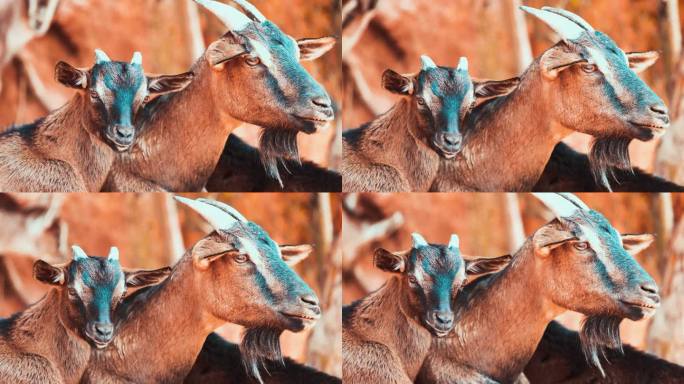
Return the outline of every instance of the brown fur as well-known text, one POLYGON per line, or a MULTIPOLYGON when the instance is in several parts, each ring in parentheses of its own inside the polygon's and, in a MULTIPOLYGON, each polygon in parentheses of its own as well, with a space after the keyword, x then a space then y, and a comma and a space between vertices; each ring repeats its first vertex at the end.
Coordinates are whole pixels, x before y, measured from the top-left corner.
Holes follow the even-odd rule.
POLYGON ((418 112, 413 102, 404 98, 389 111, 366 125, 345 133, 343 137, 343 162, 341 170, 343 181, 343 191, 363 192, 370 191, 396 192, 407 191, 426 191, 437 173, 440 155, 427 144, 429 139, 418 123, 418 112))
POLYGON ((99 121, 93 114, 92 108, 84 95, 79 93, 69 102, 43 119, 31 124, 14 128, 0 136, 0 190, 18 192, 58 192, 99 191, 106 177, 110 166, 114 158, 114 152, 102 139, 97 129, 99 121))

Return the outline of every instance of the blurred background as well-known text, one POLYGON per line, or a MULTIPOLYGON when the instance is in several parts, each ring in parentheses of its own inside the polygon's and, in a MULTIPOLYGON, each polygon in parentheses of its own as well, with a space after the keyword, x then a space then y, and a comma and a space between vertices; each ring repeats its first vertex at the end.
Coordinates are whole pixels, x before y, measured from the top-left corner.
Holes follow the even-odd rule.
MULTIPOLYGON (((452 232, 459 235, 462 255, 492 257, 514 253, 529 235, 554 218, 552 212, 530 194, 476 193, 441 194, 413 194, 349 194, 343 196, 343 229, 341 238, 343 254, 343 300, 345 305, 379 288, 391 275, 375 268, 372 259, 373 250, 380 247, 393 251, 408 250, 411 246, 411 232, 420 232, 431 243, 446 244, 452 232)), ((678 364, 684 364, 684 194, 675 194, 599 193, 595 194, 577 194, 588 206, 604 214, 620 233, 654 233, 657 240, 647 249, 638 255, 637 259, 657 282, 661 291, 662 302, 654 317, 648 320, 636 322, 626 320, 621 323, 622 338, 627 343, 678 364)), ((559 321, 571 328, 578 329, 583 315, 570 312, 559 317, 559 321)))
MULTIPOLYGON (((65 87, 53 80, 55 65, 60 59, 78 67, 90 67, 94 62, 94 48, 103 49, 112 60, 129 61, 134 51, 140 51, 143 56, 143 66, 147 73, 166 74, 185 72, 210 43, 217 40, 227 29, 216 17, 189 0, 0 0, 0 132, 12 124, 16 125, 31 122, 68 101, 76 91, 65 87)), ((340 10, 338 0, 290 0, 286 1, 250 0, 266 16, 286 33, 296 38, 331 36, 340 37, 339 24, 340 10)), ((325 131, 312 135, 299 135, 300 153, 303 158, 325 166, 337 167, 342 146, 335 133, 341 129, 338 123, 332 125, 325 131)), ((318 59, 304 64, 314 78, 324 86, 338 106, 341 95, 341 75, 340 46, 318 59)), ((252 144, 257 144, 259 130, 246 124, 234 132, 252 144)))
MULTIPOLYGON (((32 279, 32 265, 38 258, 55 264, 71 259, 70 246, 77 243, 90 255, 107 255, 111 246, 119 247, 122 266, 133 268, 155 268, 175 264, 187 248, 212 231, 210 225, 188 207, 176 203, 171 194, 0 194, 0 221, 3 225, 0 234, 0 317, 6 317, 39 300, 51 288, 32 279)), ((294 268, 313 289, 321 301, 323 316, 312 330, 299 333, 285 332, 281 339, 284 354, 328 373, 341 377, 341 254, 337 240, 340 229, 340 208, 339 196, 334 194, 184 194, 190 198, 207 197, 228 203, 248 218, 263 227, 278 244, 314 244, 314 252, 294 268)), ((221 335, 234 342, 239 342, 241 328, 235 325, 227 325, 217 330, 221 335)))
MULTIPOLYGON (((518 5, 560 7, 580 15, 596 29, 608 34, 625 51, 657 50, 662 54, 657 63, 642 74, 643 78, 668 105, 673 125, 663 138, 648 143, 633 141, 630 148, 634 165, 684 185, 684 121, 682 102, 682 90, 684 86, 684 61, 682 55, 682 16, 684 0, 342 0, 344 101, 343 124, 345 129, 357 127, 389 109, 399 98, 381 88, 381 74, 387 67, 403 73, 416 72, 420 67, 419 55, 428 53, 438 65, 455 67, 460 56, 468 56, 471 76, 479 78, 504 79, 519 75, 533 59, 560 40, 548 26, 519 10, 518 5)), ((576 133, 565 140, 575 149, 586 152, 591 141, 588 136, 576 133)))

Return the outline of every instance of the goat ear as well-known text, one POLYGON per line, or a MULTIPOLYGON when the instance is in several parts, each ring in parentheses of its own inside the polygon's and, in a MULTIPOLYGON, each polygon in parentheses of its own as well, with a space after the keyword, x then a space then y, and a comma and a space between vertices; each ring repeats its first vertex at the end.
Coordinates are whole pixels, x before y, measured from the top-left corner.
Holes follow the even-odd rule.
POLYGON ((657 61, 659 57, 659 53, 656 51, 647 51, 643 52, 632 52, 626 53, 627 59, 628 57, 629 66, 634 72, 639 73, 645 70, 651 66, 657 61))
POLYGON ((501 96, 511 93, 520 83, 520 77, 515 77, 504 80, 486 80, 474 81, 474 93, 476 98, 484 100, 501 96))
POLYGON ((86 70, 76 68, 65 62, 60 61, 56 64, 55 71, 55 79, 60 83, 68 87, 78 89, 85 89, 88 87, 89 79, 89 72, 86 70))
POLYGON ((316 38, 300 39, 296 41, 300 52, 300 61, 312 61, 322 56, 333 48, 337 41, 334 37, 325 37, 321 38, 316 38))
POLYGON ((655 236, 651 234, 622 234, 621 236, 623 244, 624 249, 631 255, 635 255, 648 248, 655 239, 655 236))
POLYGON ((548 256, 552 250, 567 242, 578 239, 573 234, 567 231, 560 229, 553 225, 546 225, 535 232, 532 240, 536 253, 542 256, 548 256))
POLYGON ((148 92, 151 94, 155 94, 159 95, 181 91, 185 88, 192 82, 194 75, 192 72, 187 72, 181 74, 173 75, 151 76, 147 76, 148 92))
POLYGON ((158 269, 152 270, 124 270, 126 286, 129 287, 139 288, 156 284, 164 280, 171 272, 170 266, 158 269))
POLYGON ((290 266, 293 266, 300 262, 308 257, 313 250, 312 246, 308 244, 304 244, 300 245, 281 245, 280 249, 282 257, 286 264, 290 266))
POLYGON ((51 285, 61 286, 66 282, 66 278, 64 266, 54 266, 42 260, 39 260, 34 263, 33 268, 33 274, 35 279, 41 282, 51 285))
POLYGON ((393 93, 403 95, 412 95, 414 91, 413 80, 412 78, 400 74, 390 69, 386 69, 382 76, 382 86, 387 90, 393 93))
POLYGON ((230 32, 220 39, 210 44, 206 51, 205 56, 209 64, 214 70, 219 71, 223 70, 226 61, 230 60, 246 52, 243 46, 239 43, 235 37, 232 37, 230 32))
POLYGON ((474 275, 487 274, 497 272, 501 270, 507 266, 512 259, 512 255, 506 255, 492 258, 481 258, 466 260, 466 275, 474 275))
POLYGON ((374 263, 377 268, 384 271, 394 273, 403 273, 406 267, 406 263, 404 258, 402 254, 393 253, 382 248, 377 248, 374 253, 374 263))
POLYGON ((569 47, 565 44, 561 44, 546 51, 542 56, 540 60, 540 66, 543 77, 549 80, 555 80, 562 71, 568 68, 573 64, 583 60, 583 59, 577 52, 568 51, 569 47))

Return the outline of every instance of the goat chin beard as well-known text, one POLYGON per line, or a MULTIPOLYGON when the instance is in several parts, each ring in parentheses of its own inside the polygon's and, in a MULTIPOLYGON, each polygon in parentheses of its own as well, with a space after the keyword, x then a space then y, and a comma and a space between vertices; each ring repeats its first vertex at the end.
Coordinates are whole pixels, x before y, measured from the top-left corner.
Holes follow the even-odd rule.
POLYGON ((619 328, 622 318, 614 316, 590 316, 584 319, 580 333, 581 348, 588 363, 593 364, 600 372, 605 379, 605 372, 601 364, 601 357, 608 362, 608 354, 609 350, 613 350, 623 354, 623 351, 619 328))
POLYGON ((615 173, 615 168, 619 169, 632 171, 629 150, 629 145, 632 139, 620 137, 606 137, 604 138, 596 138, 593 142, 589 157, 591 171, 596 182, 604 186, 609 192, 613 192, 609 182, 609 177, 618 182, 615 173))
POLYGON ((268 373, 267 361, 273 361, 283 366, 285 365, 283 360, 279 338, 283 330, 281 329, 266 327, 255 327, 246 329, 243 334, 242 341, 239 347, 242 357, 242 362, 244 367, 248 374, 254 378, 258 383, 264 384, 260 372, 260 366, 268 373))
POLYGON ((279 162, 289 174, 284 159, 292 159, 296 161, 301 165, 298 149, 297 138, 298 131, 290 129, 264 128, 260 138, 260 158, 268 176, 278 181, 282 189, 283 183, 279 171, 279 162))

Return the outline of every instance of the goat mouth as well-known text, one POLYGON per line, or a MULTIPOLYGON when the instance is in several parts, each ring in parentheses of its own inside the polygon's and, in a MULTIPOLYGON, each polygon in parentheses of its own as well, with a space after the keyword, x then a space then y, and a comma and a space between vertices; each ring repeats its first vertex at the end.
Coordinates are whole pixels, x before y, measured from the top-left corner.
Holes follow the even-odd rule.
POLYGON ((309 116, 293 115, 295 119, 296 119, 304 123, 307 127, 303 129, 303 132, 307 134, 312 133, 325 129, 333 119, 335 117, 331 116, 320 117, 318 116, 309 116))
POLYGON ((107 347, 111 342, 112 340, 110 339, 106 341, 100 340, 95 337, 90 335, 87 332, 86 335, 95 347, 97 349, 103 349, 107 347))
POLYGON ((444 145, 436 141, 433 141, 433 145, 437 151, 443 158, 448 159, 452 159, 456 157, 460 152, 461 150, 461 146, 459 145, 456 149, 450 148, 445 148, 444 145))
POLYGON ((659 306, 659 302, 651 301, 638 301, 620 300, 620 302, 627 310, 630 315, 627 317, 633 320, 638 320, 643 318, 652 316, 656 310, 659 306))
POLYGON ((669 124, 638 123, 640 122, 629 121, 631 122, 629 123, 639 131, 639 139, 646 141, 653 139, 654 137, 658 137, 662 136, 665 132, 669 124))
POLYGON ((300 313, 280 312, 281 315, 286 318, 286 319, 289 324, 288 328, 292 331, 296 332, 301 331, 314 325, 320 317, 320 315, 308 314, 300 313))

